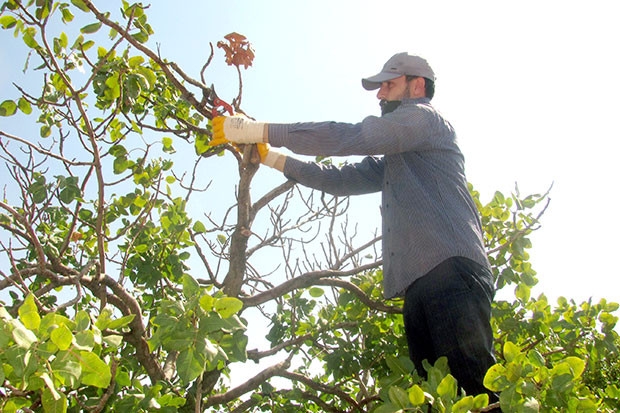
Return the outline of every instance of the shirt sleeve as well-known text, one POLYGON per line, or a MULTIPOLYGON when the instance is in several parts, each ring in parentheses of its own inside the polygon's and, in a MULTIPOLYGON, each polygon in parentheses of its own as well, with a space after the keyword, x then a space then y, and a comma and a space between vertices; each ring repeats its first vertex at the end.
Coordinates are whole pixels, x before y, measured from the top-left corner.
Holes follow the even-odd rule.
POLYGON ((276 147, 285 147, 296 153, 306 155, 333 156, 368 155, 387 155, 405 152, 439 149, 450 142, 443 142, 442 137, 455 137, 451 125, 446 121, 428 104, 407 103, 402 105, 395 111, 382 117, 370 116, 356 124, 333 122, 326 122, 283 124, 269 124, 269 143, 276 147))
POLYGON ((384 169, 384 160, 370 156, 355 164, 348 164, 338 167, 331 165, 325 165, 312 162, 304 162, 291 157, 287 158, 284 170, 284 176, 308 187, 338 196, 357 195, 381 191, 384 169))

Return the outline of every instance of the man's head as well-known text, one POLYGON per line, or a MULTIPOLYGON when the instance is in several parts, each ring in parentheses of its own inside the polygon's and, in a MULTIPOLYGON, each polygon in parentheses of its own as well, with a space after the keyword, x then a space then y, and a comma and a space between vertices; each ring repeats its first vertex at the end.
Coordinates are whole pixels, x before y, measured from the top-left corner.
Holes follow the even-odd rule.
POLYGON ((385 64, 382 70, 377 75, 362 79, 362 85, 367 90, 374 90, 379 89, 377 97, 382 100, 392 101, 407 98, 427 97, 431 100, 434 94, 434 86, 435 76, 432 69, 426 60, 418 56, 403 52, 392 56, 385 64))

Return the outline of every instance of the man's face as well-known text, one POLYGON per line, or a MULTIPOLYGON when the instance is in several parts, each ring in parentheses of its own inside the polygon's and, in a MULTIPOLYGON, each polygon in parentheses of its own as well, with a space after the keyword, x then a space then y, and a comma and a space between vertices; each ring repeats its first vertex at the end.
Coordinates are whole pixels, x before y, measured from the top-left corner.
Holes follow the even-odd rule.
POLYGON ((399 101, 409 97, 410 93, 409 88, 409 82, 406 81, 406 76, 402 76, 382 83, 378 91, 377 96, 378 100, 395 101, 399 101))

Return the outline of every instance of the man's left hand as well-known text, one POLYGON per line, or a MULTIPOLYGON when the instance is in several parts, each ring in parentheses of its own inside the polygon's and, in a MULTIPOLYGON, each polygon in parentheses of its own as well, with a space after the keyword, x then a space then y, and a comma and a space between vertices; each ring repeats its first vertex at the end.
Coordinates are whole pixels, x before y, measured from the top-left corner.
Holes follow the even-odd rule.
POLYGON ((280 153, 272 149, 268 143, 260 143, 256 145, 258 153, 260 157, 260 162, 265 165, 278 170, 283 171, 286 162, 287 156, 280 153))

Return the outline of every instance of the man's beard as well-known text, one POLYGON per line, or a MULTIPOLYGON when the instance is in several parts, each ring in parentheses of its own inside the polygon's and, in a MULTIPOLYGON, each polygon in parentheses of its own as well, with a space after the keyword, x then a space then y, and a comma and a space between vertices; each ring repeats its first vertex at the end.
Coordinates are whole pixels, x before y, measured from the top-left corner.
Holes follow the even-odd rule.
POLYGON ((383 116, 394 111, 401 103, 401 101, 399 100, 395 100, 389 101, 385 100, 381 100, 380 102, 381 112, 381 116, 383 116))
POLYGON ((397 98, 397 100, 381 100, 380 103, 381 111, 381 115, 383 116, 394 111, 401 103, 402 99, 410 95, 409 84, 407 84, 406 88, 403 92, 402 95, 397 98))

